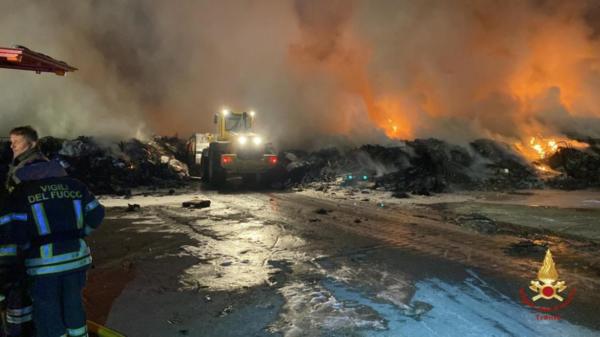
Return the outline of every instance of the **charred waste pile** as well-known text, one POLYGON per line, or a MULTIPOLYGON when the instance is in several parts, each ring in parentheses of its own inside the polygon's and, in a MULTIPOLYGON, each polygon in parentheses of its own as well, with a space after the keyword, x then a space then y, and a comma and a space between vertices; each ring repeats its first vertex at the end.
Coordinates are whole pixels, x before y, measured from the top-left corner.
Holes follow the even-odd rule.
POLYGON ((423 195, 460 190, 501 190, 532 189, 548 187, 566 189, 576 189, 592 187, 600 187, 600 142, 588 141, 590 147, 584 150, 567 147, 562 147, 548 157, 531 162, 527 160, 509 145, 487 139, 476 140, 464 147, 447 143, 441 140, 430 138, 404 142, 397 146, 387 147, 376 145, 367 145, 344 152, 334 149, 327 149, 311 153, 300 151, 289 151, 281 153, 281 161, 286 167, 288 174, 288 185, 310 186, 326 190, 330 185, 342 182, 349 176, 374 182, 373 187, 394 192, 398 196, 405 196, 409 193, 423 195))
MULTIPOLYGON (((118 142, 103 142, 90 137, 81 137, 71 140, 60 139, 51 137, 40 138, 39 145, 41 150, 48 158, 60 161, 69 174, 85 182, 95 194, 106 194, 129 195, 132 187, 146 186, 160 188, 171 188, 181 186, 184 178, 188 176, 188 167, 184 164, 185 154, 185 143, 176 137, 154 137, 148 141, 142 141, 134 139, 118 142)), ((11 155, 8 141, 3 140, 2 144, 3 154, 1 158, 4 170, 11 155)))
MULTIPOLYGON (((272 187, 297 187, 326 189, 334 185, 345 184, 347 177, 354 176, 359 180, 364 177, 369 187, 393 192, 397 196, 408 196, 408 193, 422 195, 463 190, 507 190, 545 188, 576 189, 600 186, 600 140, 585 140, 589 147, 581 149, 566 146, 560 147, 550 155, 532 162, 526 159, 514 148, 506 144, 487 139, 476 140, 465 146, 454 145, 441 140, 431 138, 400 142, 393 146, 368 145, 346 150, 331 148, 310 152, 299 150, 283 151, 279 153, 280 166, 272 187)), ((48 137, 40 139, 40 148, 49 158, 59 160, 70 174, 87 183, 95 194, 128 195, 133 187, 172 188, 184 186, 190 174, 186 162, 186 142, 176 137, 160 137, 156 136, 147 141, 134 139, 118 142, 105 142, 89 137, 81 137, 71 140, 48 137)), ((5 170, 11 155, 8 142, 5 138, 0 143, 2 169, 5 170)))

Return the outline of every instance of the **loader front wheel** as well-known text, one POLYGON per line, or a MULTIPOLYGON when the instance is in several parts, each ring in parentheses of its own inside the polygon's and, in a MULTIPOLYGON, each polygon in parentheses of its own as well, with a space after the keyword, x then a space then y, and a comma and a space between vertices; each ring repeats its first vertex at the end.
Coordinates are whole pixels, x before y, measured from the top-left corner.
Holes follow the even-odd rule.
POLYGON ((201 181, 205 183, 208 183, 209 181, 209 160, 208 156, 203 156, 202 159, 200 166, 201 177, 201 181))
POLYGON ((211 151, 209 155, 208 176, 208 182, 213 188, 217 188, 221 187, 225 184, 226 178, 226 171, 221 167, 220 162, 220 153, 211 151))

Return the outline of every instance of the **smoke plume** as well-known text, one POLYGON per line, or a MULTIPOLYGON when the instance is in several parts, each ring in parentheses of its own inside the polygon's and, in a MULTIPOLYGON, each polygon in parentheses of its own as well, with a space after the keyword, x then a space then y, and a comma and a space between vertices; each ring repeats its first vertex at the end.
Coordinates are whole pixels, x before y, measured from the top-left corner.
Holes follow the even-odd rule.
POLYGON ((434 137, 460 142, 484 136, 516 143, 532 137, 600 137, 600 7, 595 1, 511 0, 450 1, 368 0, 296 0, 178 1, 140 0, 66 1, 52 2, 38 0, 25 2, 0 1, 0 45, 20 44, 75 65, 79 70, 66 78, 0 69, 2 133, 16 125, 31 124, 39 128, 42 134, 68 137, 82 134, 121 137, 154 133, 185 136, 198 131, 212 131, 212 115, 225 106, 235 110, 256 110, 261 132, 282 146, 314 146, 340 142, 381 142, 397 138, 434 137))

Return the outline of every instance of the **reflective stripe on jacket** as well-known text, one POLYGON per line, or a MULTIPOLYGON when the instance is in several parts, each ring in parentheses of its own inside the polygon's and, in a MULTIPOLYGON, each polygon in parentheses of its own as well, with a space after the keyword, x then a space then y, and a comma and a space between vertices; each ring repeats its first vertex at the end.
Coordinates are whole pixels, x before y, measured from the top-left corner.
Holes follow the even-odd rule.
MULTIPOLYGON (((92 261, 90 250, 86 243, 83 239, 79 239, 80 248, 78 251, 56 255, 52 255, 51 248, 46 255, 38 258, 28 258, 25 260, 25 264, 28 274, 34 276, 51 274, 80 269, 90 265, 92 261)), ((41 245, 40 249, 44 249, 45 247, 41 245)), ((49 244, 45 246, 52 245, 53 244, 49 244)))

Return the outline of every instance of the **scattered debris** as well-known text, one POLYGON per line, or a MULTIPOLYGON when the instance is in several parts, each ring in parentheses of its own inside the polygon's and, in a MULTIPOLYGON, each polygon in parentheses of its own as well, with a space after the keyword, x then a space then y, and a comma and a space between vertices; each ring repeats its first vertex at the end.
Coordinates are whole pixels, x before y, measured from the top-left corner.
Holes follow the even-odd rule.
POLYGON ((134 212, 140 210, 141 206, 138 204, 128 204, 126 211, 129 212, 134 212))
POLYGON ((121 264, 121 268, 126 272, 127 272, 131 271, 134 267, 134 263, 128 260, 127 261, 123 261, 121 264))
POLYGON ((548 243, 541 240, 522 240, 516 243, 511 244, 505 251, 510 255, 525 256, 536 257, 543 257, 545 253, 548 248, 548 243))
POLYGON ((175 318, 167 320, 168 323, 172 325, 177 325, 183 323, 180 321, 182 320, 178 318, 175 318))
POLYGON ((329 213, 333 211, 322 208, 320 208, 316 210, 315 211, 316 214, 325 215, 329 214, 329 213))
POLYGON ((219 313, 218 317, 224 317, 232 313, 233 311, 233 307, 230 305, 226 307, 219 313))
POLYGON ((409 305, 402 309, 403 314, 414 319, 418 321, 420 321, 422 316, 427 313, 433 309, 432 305, 428 303, 420 301, 415 301, 410 305, 409 305))
POLYGON ((182 207, 187 208, 205 208, 210 207, 211 203, 211 201, 209 200, 193 200, 189 201, 186 201, 182 203, 182 207))
POLYGON ((471 229, 484 234, 494 234, 498 231, 498 227, 494 220, 480 214, 475 213, 471 214, 458 216, 455 220, 457 224, 463 227, 471 229))
POLYGON ((397 198, 403 199, 406 198, 410 198, 410 195, 408 193, 404 192, 397 191, 392 193, 392 197, 397 198))
POLYGON ((316 192, 317 191, 327 192, 328 188, 328 187, 326 184, 322 184, 315 188, 316 192))

